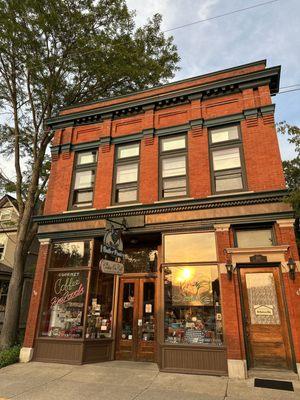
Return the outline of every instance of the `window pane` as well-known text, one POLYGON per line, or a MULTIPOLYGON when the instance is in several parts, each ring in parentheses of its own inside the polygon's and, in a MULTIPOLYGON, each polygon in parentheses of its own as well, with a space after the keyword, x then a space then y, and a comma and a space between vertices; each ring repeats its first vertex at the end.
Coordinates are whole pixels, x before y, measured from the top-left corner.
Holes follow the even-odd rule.
POLYGON ((83 321, 85 298, 87 282, 87 272, 72 272, 50 272, 47 284, 47 289, 45 297, 45 301, 42 314, 41 331, 42 336, 67 338, 71 339, 78 338, 82 338, 83 330, 83 321))
POLYGON ((273 246, 272 231, 271 229, 258 229, 256 230, 244 230, 236 231, 237 245, 242 248, 246 247, 258 247, 273 246))
POLYGON ((86 171, 84 171, 76 172, 75 178, 75 182, 74 189, 79 189, 92 187, 94 183, 94 179, 95 175, 94 171, 88 170, 86 171))
POLYGON ((116 183, 118 184, 137 181, 138 175, 138 164, 137 163, 133 164, 117 165, 117 174, 116 183))
POLYGON ((238 126, 227 126, 229 127, 224 127, 216 129, 211 130, 211 141, 212 143, 216 143, 235 139, 238 139, 238 126))
POLYGON ((118 159, 121 159, 131 157, 139 156, 139 143, 135 143, 133 144, 119 146, 117 150, 117 155, 118 159))
POLYGON ((65 267, 75 267, 88 266, 90 260, 91 252, 91 248, 90 241, 86 240, 87 241, 77 241, 66 242, 54 243, 52 247, 52 253, 50 267, 60 268, 65 267))
POLYGON ((230 190, 241 189, 243 188, 243 184, 241 174, 229 174, 231 175, 217 176, 215 182, 216 186, 216 190, 217 192, 230 190))
POLYGON ((97 151, 90 151, 86 152, 78 153, 77 160, 77 165, 83 165, 87 164, 94 163, 97 161, 97 151))
POLYGON ((184 156, 178 156, 180 157, 164 158, 162 161, 162 176, 163 178, 168 177, 184 175, 186 174, 186 157, 184 156))
POLYGON ((217 260, 215 236, 214 232, 204 232, 202 233, 174 234, 168 234, 164 236, 164 248, 165 262, 168 263, 191 262, 198 262, 213 261, 217 260))
POLYGON ((109 274, 103 274, 98 271, 92 271, 91 286, 90 299, 88 309, 86 331, 85 337, 92 339, 99 339, 111 337, 112 321, 112 312, 113 290, 114 276, 109 274))
POLYGON ((180 135, 182 136, 173 136, 161 139, 162 147, 162 151, 168 151, 180 149, 184 149, 186 146, 185 135, 180 135))
POLYGON ((127 202, 136 201, 137 199, 137 189, 133 188, 119 188, 121 189, 117 189, 117 202, 127 202))
POLYGON ((239 148, 232 148, 228 149, 220 150, 213 152, 213 163, 214 169, 215 171, 227 169, 237 168, 241 166, 239 148))
POLYGON ((166 267, 165 270, 165 341, 171 343, 202 344, 212 344, 221 345, 223 340, 222 325, 222 318, 220 302, 220 289, 218 275, 218 270, 216 266, 201 266, 193 267, 187 266, 181 267, 166 267))
POLYGON ((92 205, 93 193, 92 191, 88 191, 84 192, 80 191, 81 192, 76 191, 78 192, 75 192, 75 200, 74 205, 76 205, 78 207, 83 207, 90 206, 92 205))
POLYGON ((125 255, 124 263, 124 267, 125 273, 136 273, 155 272, 157 265, 157 250, 152 247, 127 247, 125 255))
POLYGON ((186 189, 186 178, 177 178, 179 179, 174 179, 164 180, 163 185, 163 197, 183 196, 187 194, 186 189))

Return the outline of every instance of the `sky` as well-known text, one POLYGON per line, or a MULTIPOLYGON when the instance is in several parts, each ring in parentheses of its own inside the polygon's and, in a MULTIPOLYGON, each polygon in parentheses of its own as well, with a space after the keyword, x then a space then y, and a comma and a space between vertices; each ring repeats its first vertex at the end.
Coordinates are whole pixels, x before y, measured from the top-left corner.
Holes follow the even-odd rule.
MULTIPOLYGON (((234 14, 196 24, 165 33, 173 36, 181 59, 180 65, 181 70, 176 73, 175 81, 263 59, 267 59, 267 67, 282 65, 280 87, 297 84, 300 90, 300 0, 279 0, 272 3, 234 14)), ((166 30, 199 20, 213 17, 233 11, 266 2, 268 0, 126 0, 128 7, 136 12, 136 21, 138 25, 143 25, 154 13, 159 13, 163 16, 162 30, 166 30)), ((300 91, 285 93, 273 97, 273 101, 276 105, 275 118, 277 122, 284 120, 291 124, 300 126, 300 91)), ((282 158, 286 160, 295 157, 294 149, 284 136, 280 136, 279 141, 282 158)))
MULTIPOLYGON (((300 0, 278 0, 271 3, 252 9, 167 32, 166 35, 173 35, 181 59, 180 68, 173 80, 174 81, 224 69, 266 58, 268 67, 282 65, 280 86, 284 87, 297 84, 300 89, 300 0)), ((136 22, 139 27, 144 24, 156 13, 160 13, 163 17, 162 30, 166 30, 199 20, 210 18, 244 8, 267 2, 269 0, 126 0, 128 7, 132 10, 136 10, 136 22)), ((277 122, 284 120, 291 124, 300 126, 300 90, 279 95, 272 99, 276 105, 275 118, 277 122)), ((282 159, 287 160, 295 157, 295 152, 293 146, 289 144, 286 137, 279 135, 279 142, 282 159)), ((13 178, 13 163, 3 159, 0 154, 0 168, 13 178)))

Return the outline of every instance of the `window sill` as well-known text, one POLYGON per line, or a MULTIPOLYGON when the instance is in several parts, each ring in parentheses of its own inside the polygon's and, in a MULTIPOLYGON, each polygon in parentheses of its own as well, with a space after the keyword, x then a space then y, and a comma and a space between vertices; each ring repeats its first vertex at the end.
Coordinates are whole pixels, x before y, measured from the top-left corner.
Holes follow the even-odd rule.
POLYGON ((120 204, 106 207, 106 209, 122 208, 126 207, 130 207, 139 206, 143 204, 144 203, 123 203, 125 204, 120 204))
POLYGON ((154 204, 165 203, 176 202, 180 202, 178 201, 182 202, 187 201, 194 200, 194 197, 189 197, 187 198, 170 198, 170 199, 154 201, 154 204))
POLYGON ((207 196, 207 198, 223 197, 226 196, 233 196, 237 195, 246 194, 254 193, 254 191, 240 191, 238 192, 233 192, 225 193, 227 192, 220 194, 216 194, 207 196))

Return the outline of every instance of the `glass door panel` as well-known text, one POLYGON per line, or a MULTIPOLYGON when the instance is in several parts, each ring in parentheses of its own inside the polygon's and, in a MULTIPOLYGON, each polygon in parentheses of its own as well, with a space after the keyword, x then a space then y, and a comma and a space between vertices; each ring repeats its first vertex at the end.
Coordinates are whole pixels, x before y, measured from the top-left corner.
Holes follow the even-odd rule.
POLYGON ((133 338, 134 311, 134 299, 135 301, 134 292, 134 288, 135 284, 133 283, 124 283, 123 290, 122 313, 122 323, 121 338, 124 340, 132 340, 133 338))
POLYGON ((142 321, 142 325, 140 331, 139 339, 145 341, 154 341, 155 323, 154 312, 155 306, 154 301, 155 303, 155 286, 154 282, 143 282, 143 300, 142 321))

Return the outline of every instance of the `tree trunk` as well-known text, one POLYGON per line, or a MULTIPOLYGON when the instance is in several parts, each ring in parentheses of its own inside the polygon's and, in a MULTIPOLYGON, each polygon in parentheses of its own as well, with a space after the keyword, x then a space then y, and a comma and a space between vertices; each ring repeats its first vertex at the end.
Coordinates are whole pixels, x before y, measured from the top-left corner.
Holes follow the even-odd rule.
POLYGON ((22 242, 17 241, 15 252, 14 261, 14 267, 12 271, 12 275, 10 280, 8 292, 4 319, 3 323, 3 327, 1 332, 0 345, 0 349, 6 349, 16 344, 19 323, 21 303, 22 294, 23 288, 24 274, 24 270, 26 259, 23 254, 22 242))

